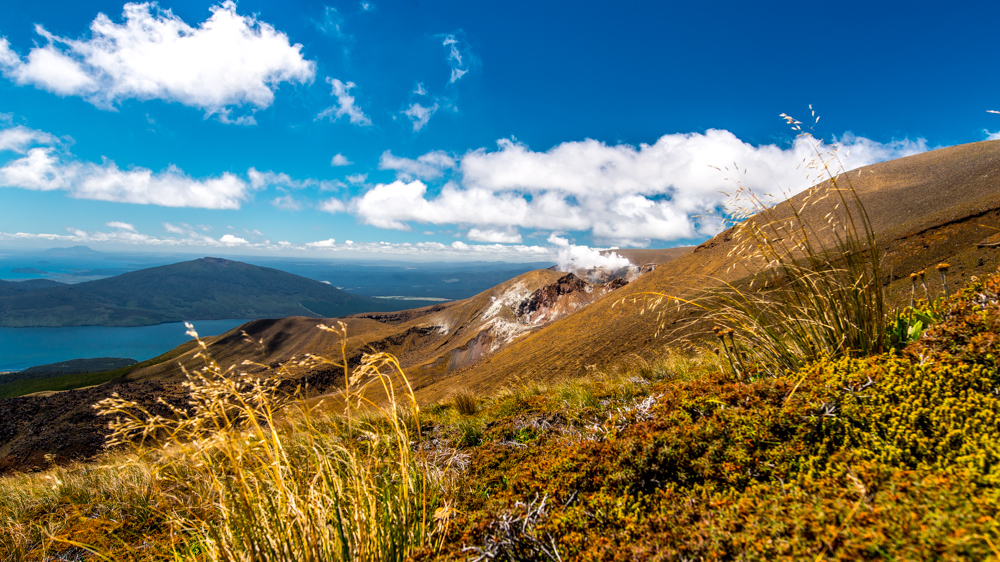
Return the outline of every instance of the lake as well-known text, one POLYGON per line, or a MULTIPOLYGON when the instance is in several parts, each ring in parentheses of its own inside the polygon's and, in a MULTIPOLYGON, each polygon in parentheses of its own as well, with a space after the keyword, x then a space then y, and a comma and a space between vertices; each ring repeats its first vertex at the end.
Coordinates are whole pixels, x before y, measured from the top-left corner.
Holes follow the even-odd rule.
MULTIPOLYGON (((81 358, 108 357, 130 358, 141 361, 160 355, 189 340, 184 322, 138 327, 102 327, 96 326, 74 327, 0 328, 0 372, 17 371, 34 366, 81 358)), ((191 322, 200 336, 219 335, 248 321, 246 320, 207 320, 191 322)))

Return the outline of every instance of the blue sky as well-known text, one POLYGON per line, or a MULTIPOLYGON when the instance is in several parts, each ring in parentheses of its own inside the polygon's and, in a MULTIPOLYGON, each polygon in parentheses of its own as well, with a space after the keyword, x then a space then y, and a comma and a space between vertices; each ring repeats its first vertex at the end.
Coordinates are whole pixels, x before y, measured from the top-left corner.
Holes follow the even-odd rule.
POLYGON ((84 244, 103 249, 421 259, 544 259, 585 246, 670 246, 702 241, 721 227, 716 213, 733 185, 717 168, 735 163, 748 171, 744 182, 757 190, 795 192, 811 182, 797 166, 817 139, 796 139, 778 114, 788 113, 810 122, 810 103, 822 117, 817 130, 826 147, 839 140, 847 168, 949 145, 984 140, 1000 127, 997 66, 997 3, 841 2, 835 5, 794 2, 510 2, 499 4, 466 1, 212 2, 186 0, 153 4, 54 1, 0 5, 0 247, 23 248, 84 244))

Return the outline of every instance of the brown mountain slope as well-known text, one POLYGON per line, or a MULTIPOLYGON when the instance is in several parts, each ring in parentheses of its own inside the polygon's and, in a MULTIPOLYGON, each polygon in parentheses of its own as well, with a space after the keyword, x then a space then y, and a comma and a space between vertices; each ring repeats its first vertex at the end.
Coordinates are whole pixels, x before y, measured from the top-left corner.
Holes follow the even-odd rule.
MULTIPOLYGON (((970 275, 995 269, 1000 248, 978 245, 1000 231, 1000 141, 988 141, 942 149, 851 171, 848 176, 866 209, 886 257, 884 264, 890 296, 898 303, 909 297, 909 273, 943 261, 951 262, 953 284, 970 275)), ((736 281, 741 274, 731 268, 732 260, 729 256, 735 245, 728 230, 686 254, 661 266, 618 291, 571 315, 523 338, 477 364, 420 389, 420 400, 428 402, 444 398, 458 386, 485 393, 516 380, 536 380, 578 375, 590 365, 606 365, 662 346, 675 337, 669 333, 657 335, 656 314, 642 314, 642 304, 630 304, 634 298, 642 302, 643 293, 654 292, 683 296, 716 280, 736 281)), ((821 223, 833 199, 805 210, 813 222, 821 223)), ((791 202, 800 207, 811 192, 794 197, 791 202)), ((940 283, 935 276, 928 279, 932 291, 940 291, 940 283)), ((678 317, 667 316, 667 328, 678 317)))
POLYGON ((654 249, 634 249, 628 248, 603 251, 602 254, 616 253, 621 256, 629 260, 633 265, 640 266, 648 264, 658 264, 665 263, 692 251, 695 248, 688 246, 683 247, 654 249))
MULTIPOLYGON (((468 299, 397 313, 368 313, 342 319, 348 336, 346 352, 350 363, 356 363, 364 352, 387 351, 398 356, 414 381, 438 377, 476 362, 539 326, 572 313, 618 286, 593 284, 563 273, 550 270, 539 270, 527 273, 468 299)), ((251 372, 275 371, 282 366, 281 375, 294 380, 309 380, 312 387, 321 389, 340 385, 342 376, 330 366, 308 367, 297 364, 296 359, 312 354, 340 360, 341 337, 336 333, 316 328, 320 322, 333 326, 336 322, 297 317, 254 321, 210 341, 208 351, 221 365, 240 365, 240 370, 251 372), (255 365, 241 365, 246 360, 255 365)), ((150 380, 178 382, 184 378, 178 364, 191 369, 203 364, 194 350, 183 355, 177 360, 137 370, 116 382, 121 383, 150 380)))

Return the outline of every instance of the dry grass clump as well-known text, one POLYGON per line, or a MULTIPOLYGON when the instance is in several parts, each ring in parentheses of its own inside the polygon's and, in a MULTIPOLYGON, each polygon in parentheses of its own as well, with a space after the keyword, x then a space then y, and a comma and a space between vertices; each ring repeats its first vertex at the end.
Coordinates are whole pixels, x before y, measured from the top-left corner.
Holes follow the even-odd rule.
MULTIPOLYGON (((448 519, 434 518, 449 472, 439 453, 431 461, 422 443, 420 412, 397 358, 383 353, 364 356, 359 367, 349 370, 346 361, 312 358, 343 367, 345 387, 338 398, 344 405, 343 412, 321 412, 322 404, 306 408, 296 395, 279 391, 277 379, 256 378, 220 366, 207 355, 207 346, 199 340, 205 367, 187 374, 188 403, 180 407, 161 400, 155 409, 114 396, 94 406, 110 420, 110 446, 120 449, 96 463, 0 479, 0 560, 7 562, 56 559, 246 561, 403 560, 415 549, 429 546, 443 531, 448 519)), ((341 326, 325 329, 344 334, 341 326)))
MULTIPOLYGON (((170 407, 171 416, 153 415, 137 404, 113 397, 97 404, 101 414, 112 418, 112 445, 135 445, 138 456, 155 468, 159 481, 180 488, 186 497, 198 500, 172 515, 172 527, 185 535, 187 547, 173 552, 180 559, 233 561, 338 560, 403 560, 412 549, 429 544, 437 524, 431 515, 439 505, 442 472, 429 468, 420 454, 420 415, 402 369, 394 357, 383 353, 366 356, 352 373, 343 361, 345 380, 343 416, 324 415, 278 392, 277 383, 227 371, 206 356, 206 367, 188 375, 187 387, 191 397, 187 408, 170 407), (368 387, 376 387, 389 399, 376 403, 367 398, 368 387)), ((338 328, 321 328, 342 333, 343 325, 338 328)))
POLYGON ((742 269, 746 284, 723 283, 690 300, 658 293, 651 294, 653 307, 672 301, 691 304, 705 311, 727 356, 725 363, 739 378, 752 378, 764 374, 775 376, 796 371, 805 364, 825 357, 862 356, 880 353, 886 349, 885 327, 889 316, 882 285, 881 255, 870 220, 847 174, 842 174, 837 154, 824 152, 822 142, 806 132, 799 121, 782 114, 802 142, 812 142, 814 158, 805 164, 823 183, 794 199, 787 198, 776 204, 740 184, 727 207, 732 210, 734 248, 729 253, 734 268, 742 269))
POLYGON ((466 389, 462 389, 456 393, 453 398, 453 403, 457 412, 463 416, 471 416, 476 414, 479 409, 478 399, 472 392, 466 389))
MULTIPOLYGON (((0 479, 0 560, 7 562, 50 559, 66 559, 69 552, 88 553, 76 544, 84 544, 118 554, 139 555, 138 551, 130 541, 157 533, 162 525, 162 513, 172 508, 159 492, 156 477, 151 466, 122 455, 115 455, 98 464, 85 464, 53 468, 41 474, 16 474, 0 479), (127 524, 130 530, 117 533, 127 524)), ((145 550, 150 555, 159 550, 147 544, 145 550)))
MULTIPOLYGON (((888 317, 881 280, 881 255, 870 220, 847 174, 842 174, 837 154, 822 153, 820 141, 813 141, 814 159, 807 165, 827 180, 822 186, 807 193, 798 204, 789 199, 770 207, 752 192, 741 188, 736 195, 739 222, 734 233, 738 243, 730 255, 754 277, 749 290, 738 290, 731 286, 714 294, 713 314, 726 328, 734 330, 734 346, 754 357, 752 362, 763 364, 771 373, 795 371, 804 363, 826 357, 876 354, 885 350, 885 328, 888 317), (822 221, 815 218, 825 210, 822 221)), ((808 138, 800 122, 783 115, 801 139, 808 138)))

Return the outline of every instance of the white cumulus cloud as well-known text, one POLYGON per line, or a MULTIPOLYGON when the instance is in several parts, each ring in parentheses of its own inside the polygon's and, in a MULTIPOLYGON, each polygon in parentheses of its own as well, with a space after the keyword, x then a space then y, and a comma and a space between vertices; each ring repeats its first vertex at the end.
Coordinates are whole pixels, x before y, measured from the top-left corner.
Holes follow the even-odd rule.
POLYGON ((138 204, 150 204, 171 207, 193 207, 213 209, 238 209, 249 195, 247 183, 231 173, 225 173, 218 177, 205 179, 195 179, 183 173, 178 167, 170 165, 166 170, 155 173, 148 169, 137 167, 126 170, 119 169, 114 162, 107 161, 100 165, 88 164, 77 167, 79 172, 68 187, 71 195, 78 198, 138 204))
POLYGON ((473 241, 497 243, 514 244, 519 244, 523 242, 523 238, 516 228, 498 229, 481 229, 477 227, 472 227, 467 234, 467 238, 473 241))
POLYGON ((38 25, 35 30, 46 40, 46 44, 32 48, 25 59, 13 51, 7 40, 0 40, 0 65, 5 76, 21 85, 31 85, 64 96, 78 96, 99 107, 112 108, 127 99, 159 99, 198 108, 227 122, 253 123, 252 112, 270 106, 274 99, 274 92, 281 83, 309 83, 315 77, 315 63, 303 57, 300 44, 291 44, 287 35, 255 17, 237 14, 235 2, 227 1, 211 8, 211 17, 194 28, 167 9, 162 9, 154 2, 124 4, 122 24, 99 13, 91 24, 89 38, 75 39, 56 36, 38 25), (233 108, 247 108, 243 115, 233 117, 233 108))
POLYGON ((224 234, 219 240, 219 242, 225 245, 231 246, 240 245, 246 245, 250 243, 249 241, 243 238, 230 234, 224 234))
POLYGON ((327 77, 327 81, 332 87, 331 95, 336 98, 336 104, 330 107, 325 109, 317 115, 317 119, 329 118, 334 121, 346 115, 351 123, 360 126, 372 126, 371 119, 355 104, 356 100, 354 96, 350 95, 349 91, 357 86, 354 82, 349 82, 345 83, 339 80, 327 77))
POLYGON ((347 166, 353 164, 347 157, 340 153, 338 153, 332 157, 331 162, 331 166, 336 167, 347 166))
MULTIPOLYGON (((99 163, 77 161, 70 155, 59 152, 55 146, 37 146, 27 150, 23 156, 7 162, 0 169, 0 187, 17 188, 42 191, 63 190, 76 198, 139 204, 150 204, 171 207, 193 207, 213 209, 238 209, 250 196, 255 187, 234 174, 226 173, 219 176, 199 179, 190 177, 177 167, 172 165, 159 172, 140 167, 121 169, 113 161, 106 159, 99 163)), ((30 136, 37 141, 54 141, 52 135, 35 131, 30 136)), ((4 136, 7 130, 0 130, 0 140, 13 137, 4 136)), ((23 147, 25 143, 18 141, 13 145, 23 147)))
MULTIPOLYGON (((723 192, 735 187, 717 167, 735 163, 748 171, 742 184, 757 191, 793 194, 814 184, 817 178, 798 166, 812 157, 816 139, 802 136, 786 149, 773 145, 753 146, 722 129, 699 133, 665 135, 651 145, 611 145, 595 140, 562 143, 542 153, 510 140, 500 140, 496 151, 482 149, 465 154, 459 161, 459 178, 443 185, 436 195, 429 195, 427 185, 413 178, 431 179, 440 177, 445 166, 419 168, 420 160, 401 159, 385 152, 380 168, 400 170, 397 182, 376 185, 355 200, 352 209, 363 222, 382 228, 409 229, 410 223, 461 224, 487 231, 512 232, 516 228, 589 233, 596 242, 624 245, 647 245, 653 240, 668 242, 713 235, 722 226, 722 219, 711 214, 727 201, 723 192)), ((927 150, 924 140, 881 143, 866 138, 844 135, 839 156, 846 170, 927 150)), ((832 148, 821 143, 820 151, 832 148)))
POLYGON ((336 240, 332 238, 326 240, 311 242, 307 243, 306 246, 312 248, 332 248, 336 247, 336 240))

